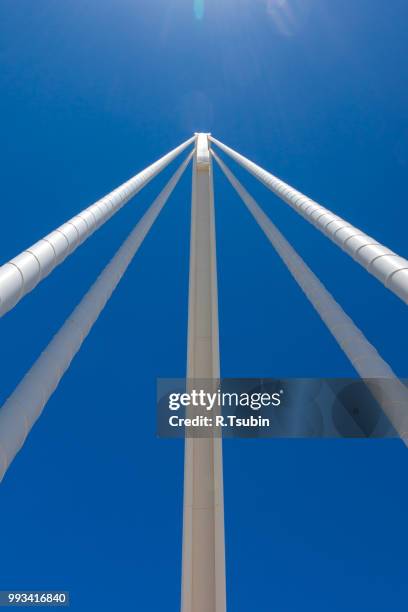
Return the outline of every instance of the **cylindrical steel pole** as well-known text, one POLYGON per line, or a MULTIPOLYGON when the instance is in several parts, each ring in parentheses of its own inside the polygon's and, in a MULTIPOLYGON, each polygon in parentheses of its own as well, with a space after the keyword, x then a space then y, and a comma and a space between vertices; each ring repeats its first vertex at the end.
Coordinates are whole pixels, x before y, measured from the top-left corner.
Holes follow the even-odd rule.
POLYGON ((403 440, 408 442, 408 391, 398 379, 388 364, 384 361, 375 348, 365 337, 295 250, 271 221, 265 214, 253 198, 216 154, 211 152, 227 178, 239 195, 287 267, 289 271, 304 293, 357 372, 366 382, 368 386, 396 430, 403 440))
MULTIPOLYGON (((222 439, 209 436, 204 438, 186 438, 185 444, 182 583, 182 612, 226 612, 223 479, 222 466, 222 439)), ((187 379, 190 385, 197 381, 218 381, 220 375, 219 354, 218 308, 214 205, 212 167, 207 134, 198 134, 193 170, 189 295, 187 379)))
POLYGON ((215 144, 254 176, 268 188, 354 259, 403 301, 408 304, 408 260, 398 255, 371 237, 322 206, 229 147, 212 137, 211 141, 215 144))
POLYGON ((195 138, 191 138, 136 175, 83 211, 5 264, 0 267, 0 317, 10 310, 58 265, 94 232, 109 219, 186 148, 195 138))
POLYGON ((17 453, 20 449, 34 424, 41 414, 48 400, 57 387, 60 381, 121 279, 154 222, 158 216, 192 157, 192 152, 182 164, 145 214, 81 301, 25 376, 0 410, 0 481, 17 453))

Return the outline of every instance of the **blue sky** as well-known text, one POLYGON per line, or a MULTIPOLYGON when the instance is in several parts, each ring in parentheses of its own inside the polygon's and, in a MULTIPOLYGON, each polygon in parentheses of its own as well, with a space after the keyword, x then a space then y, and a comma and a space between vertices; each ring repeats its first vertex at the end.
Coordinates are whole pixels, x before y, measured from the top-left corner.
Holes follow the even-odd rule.
MULTIPOLYGON (((205 0, 139 0, 3 1, 0 6, 1 259, 2 263, 197 131, 208 131, 406 257, 408 216, 405 185, 408 162, 407 6, 403 0, 386 3, 379 0, 205 0)), ((155 438, 155 381, 158 376, 184 376, 186 357, 190 176, 187 172, 0 487, 0 589, 70 589, 73 610, 177 610, 179 605, 183 443, 155 438)), ((235 612, 364 611, 405 610, 408 493, 405 486, 408 453, 399 441, 266 441, 228 440, 225 444, 225 476, 227 563, 229 609, 235 612)), ((220 172, 215 170, 222 373, 226 376, 348 376, 352 369, 220 172)), ((152 183, 1 321, 1 400, 5 399, 71 311, 169 177, 173 167, 152 183)), ((399 376, 408 376, 406 306, 291 210, 231 163, 233 169, 399 376)))

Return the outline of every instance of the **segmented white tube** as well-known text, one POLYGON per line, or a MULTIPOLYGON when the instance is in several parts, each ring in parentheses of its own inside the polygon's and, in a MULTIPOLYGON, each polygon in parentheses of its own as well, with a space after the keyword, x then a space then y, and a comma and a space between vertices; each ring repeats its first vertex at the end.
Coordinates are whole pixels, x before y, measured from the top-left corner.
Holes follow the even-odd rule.
POLYGON ((379 404, 402 439, 408 446, 408 391, 395 374, 391 368, 337 302, 282 234, 262 210, 254 199, 217 155, 211 152, 227 178, 239 195, 287 267, 289 271, 304 293, 357 372, 365 381, 372 394, 377 400, 379 404))
POLYGON ((151 180, 159 173, 193 141, 194 137, 182 144, 102 198, 5 264, 0 267, 0 317, 10 310, 58 265, 82 243, 132 198, 151 180))
POLYGON ((210 140, 248 171, 274 193, 342 249, 402 300, 408 304, 408 260, 400 256, 360 230, 325 208, 224 144, 210 136, 210 140))
POLYGON ((84 297, 19 384, 0 410, 0 482, 13 459, 22 446, 32 427, 41 414, 48 400, 57 387, 61 379, 69 367, 71 362, 114 291, 148 232, 162 209, 192 157, 192 152, 183 163, 162 191, 84 297))

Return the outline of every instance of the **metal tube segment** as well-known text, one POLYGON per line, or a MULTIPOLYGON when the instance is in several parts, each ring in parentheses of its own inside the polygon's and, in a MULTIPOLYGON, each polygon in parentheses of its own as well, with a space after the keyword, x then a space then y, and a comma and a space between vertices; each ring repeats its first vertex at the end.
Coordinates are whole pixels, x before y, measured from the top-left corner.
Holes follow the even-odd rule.
POLYGON ((367 385, 400 436, 407 445, 408 439, 408 392, 405 386, 400 382, 391 368, 345 312, 295 250, 261 209, 254 199, 213 150, 213 155, 221 169, 261 228, 297 283, 304 293, 344 353, 360 376, 365 380, 367 385))
MULTIPOLYGON (((185 443, 182 582, 182 612, 226 612, 223 481, 222 464, 222 443, 220 438, 187 438, 185 443)), ((220 375, 219 354, 218 309, 214 206, 212 167, 207 134, 198 134, 193 166, 192 206, 190 258, 187 379, 191 382, 206 379, 218 380, 220 375)))
POLYGON ((408 304, 408 260, 398 255, 371 237, 361 231, 278 178, 216 139, 211 137, 211 141, 254 176, 268 188, 349 255, 403 301, 408 304))
POLYGON ((191 138, 130 179, 62 225, 8 262, 0 267, 0 317, 11 309, 58 265, 92 234, 108 220, 184 150, 195 138, 191 138))
POLYGON ((15 456, 22 446, 30 431, 77 353, 124 274, 151 227, 164 206, 192 157, 192 152, 182 164, 173 176, 112 259, 28 372, 24 377, 0 410, 0 482, 15 456))

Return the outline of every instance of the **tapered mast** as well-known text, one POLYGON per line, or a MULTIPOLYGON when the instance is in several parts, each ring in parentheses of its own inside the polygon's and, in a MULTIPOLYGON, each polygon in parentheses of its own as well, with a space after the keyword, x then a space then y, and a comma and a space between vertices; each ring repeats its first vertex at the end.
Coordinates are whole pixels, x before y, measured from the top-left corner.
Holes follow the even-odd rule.
MULTIPOLYGON (((222 444, 220 438, 208 437, 204 438, 186 438, 185 445, 182 586, 182 612, 226 612, 223 481, 222 468, 222 444)), ((218 311, 215 225, 212 166, 207 134, 198 134, 196 138, 196 151, 193 163, 189 296, 187 377, 192 385, 194 380, 210 379, 217 380, 220 374, 219 355, 218 311)))

